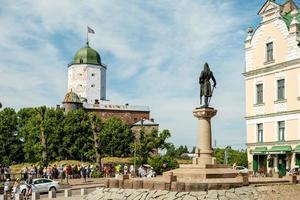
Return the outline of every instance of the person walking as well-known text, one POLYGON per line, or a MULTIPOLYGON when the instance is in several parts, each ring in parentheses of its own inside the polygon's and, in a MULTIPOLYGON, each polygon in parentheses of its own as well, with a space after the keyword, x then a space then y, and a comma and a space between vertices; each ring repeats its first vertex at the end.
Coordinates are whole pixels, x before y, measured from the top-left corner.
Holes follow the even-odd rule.
POLYGON ((29 197, 32 193, 32 186, 33 180, 31 176, 28 176, 30 177, 26 180, 25 185, 26 183, 26 189, 25 200, 29 200, 29 197))
POLYGON ((87 171, 86 167, 83 165, 82 164, 81 171, 81 176, 83 180, 84 183, 86 183, 86 179, 87 171))
POLYGON ((20 180, 21 179, 17 178, 13 186, 13 192, 12 190, 13 194, 12 193, 13 200, 15 200, 15 197, 17 193, 18 195, 21 191, 20 190, 20 180))
POLYGON ((10 181, 11 180, 7 179, 6 180, 4 183, 4 193, 6 196, 9 192, 10 186, 10 181))

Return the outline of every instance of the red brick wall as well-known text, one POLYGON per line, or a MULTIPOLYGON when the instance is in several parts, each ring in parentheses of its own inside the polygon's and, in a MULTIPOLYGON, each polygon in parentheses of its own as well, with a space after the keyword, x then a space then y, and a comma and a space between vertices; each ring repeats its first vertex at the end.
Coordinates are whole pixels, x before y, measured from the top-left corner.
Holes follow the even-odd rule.
POLYGON ((93 109, 89 109, 86 111, 91 112, 95 112, 97 116, 98 116, 102 119, 107 119, 111 117, 118 117, 122 119, 122 120, 130 125, 131 125, 141 120, 142 119, 150 119, 150 112, 148 111, 137 111, 119 110, 111 110, 93 109))

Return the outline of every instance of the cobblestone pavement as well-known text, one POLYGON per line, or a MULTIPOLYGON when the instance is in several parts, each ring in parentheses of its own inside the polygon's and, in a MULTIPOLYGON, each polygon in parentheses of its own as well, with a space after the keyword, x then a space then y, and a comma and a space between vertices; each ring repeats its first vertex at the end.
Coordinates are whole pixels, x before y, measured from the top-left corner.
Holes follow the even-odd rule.
POLYGON ((99 188, 91 190, 87 196, 82 197, 78 194, 74 193, 72 197, 67 198, 59 196, 55 199, 60 200, 64 200, 68 199, 77 200, 105 200, 109 199, 112 200, 148 200, 152 199, 165 200, 203 200, 201 199, 210 200, 229 200, 233 199, 240 200, 295 200, 300 199, 300 184, 296 185, 286 184, 285 185, 279 184, 271 184, 273 185, 261 186, 256 187, 252 185, 250 186, 227 190, 211 190, 207 192, 176 192, 148 190, 120 189, 115 188, 111 189, 105 188, 99 188))
POLYGON ((111 189, 103 188, 97 188, 94 192, 83 198, 83 199, 88 200, 103 200, 101 199, 127 200, 139 199, 146 200, 154 199, 163 200, 161 199, 168 200, 188 200, 217 199, 221 200, 234 199, 241 199, 245 200, 249 199, 258 199, 259 195, 257 189, 251 186, 249 187, 244 187, 235 189, 225 190, 210 190, 207 192, 177 192, 148 190, 119 189, 115 188, 111 189))

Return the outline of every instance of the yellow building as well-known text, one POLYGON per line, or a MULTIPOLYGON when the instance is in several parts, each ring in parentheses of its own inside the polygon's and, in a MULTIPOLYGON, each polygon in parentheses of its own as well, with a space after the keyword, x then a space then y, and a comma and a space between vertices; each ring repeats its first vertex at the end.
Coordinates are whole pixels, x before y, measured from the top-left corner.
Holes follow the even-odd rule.
POLYGON ((256 30, 249 28, 247 37, 245 43, 245 52, 246 66, 244 75, 246 83, 246 110, 248 166, 251 171, 273 174, 285 175, 287 170, 300 164, 300 15, 298 7, 293 0, 289 0, 282 4, 277 3, 275 0, 267 0, 258 13, 261 18, 261 22, 256 30))

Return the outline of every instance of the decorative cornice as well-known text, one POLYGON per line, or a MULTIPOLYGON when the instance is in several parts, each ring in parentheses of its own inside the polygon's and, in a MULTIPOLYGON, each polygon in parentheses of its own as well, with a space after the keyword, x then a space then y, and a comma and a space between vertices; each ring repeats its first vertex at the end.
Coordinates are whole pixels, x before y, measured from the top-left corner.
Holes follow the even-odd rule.
POLYGON ((214 117, 217 113, 217 112, 218 111, 213 108, 198 108, 194 110, 193 109, 193 114, 196 118, 200 119, 205 118, 210 118, 214 117))
POLYGON ((261 143, 263 142, 251 143, 247 143, 245 144, 249 147, 260 147, 268 145, 289 145, 293 144, 297 145, 300 144, 300 140, 291 140, 287 141, 279 141, 265 142, 261 143))
POLYGON ((300 110, 295 110, 291 111, 287 111, 274 113, 265 114, 261 115, 251 116, 245 117, 246 120, 258 119, 260 118, 273 117, 285 115, 295 114, 299 114, 300 112, 300 110))
POLYGON ((262 68, 258 69, 243 73, 241 74, 243 75, 247 78, 248 77, 253 76, 264 73, 270 72, 276 70, 285 68, 293 65, 300 64, 300 58, 296 59, 289 61, 277 64, 276 64, 262 68))

